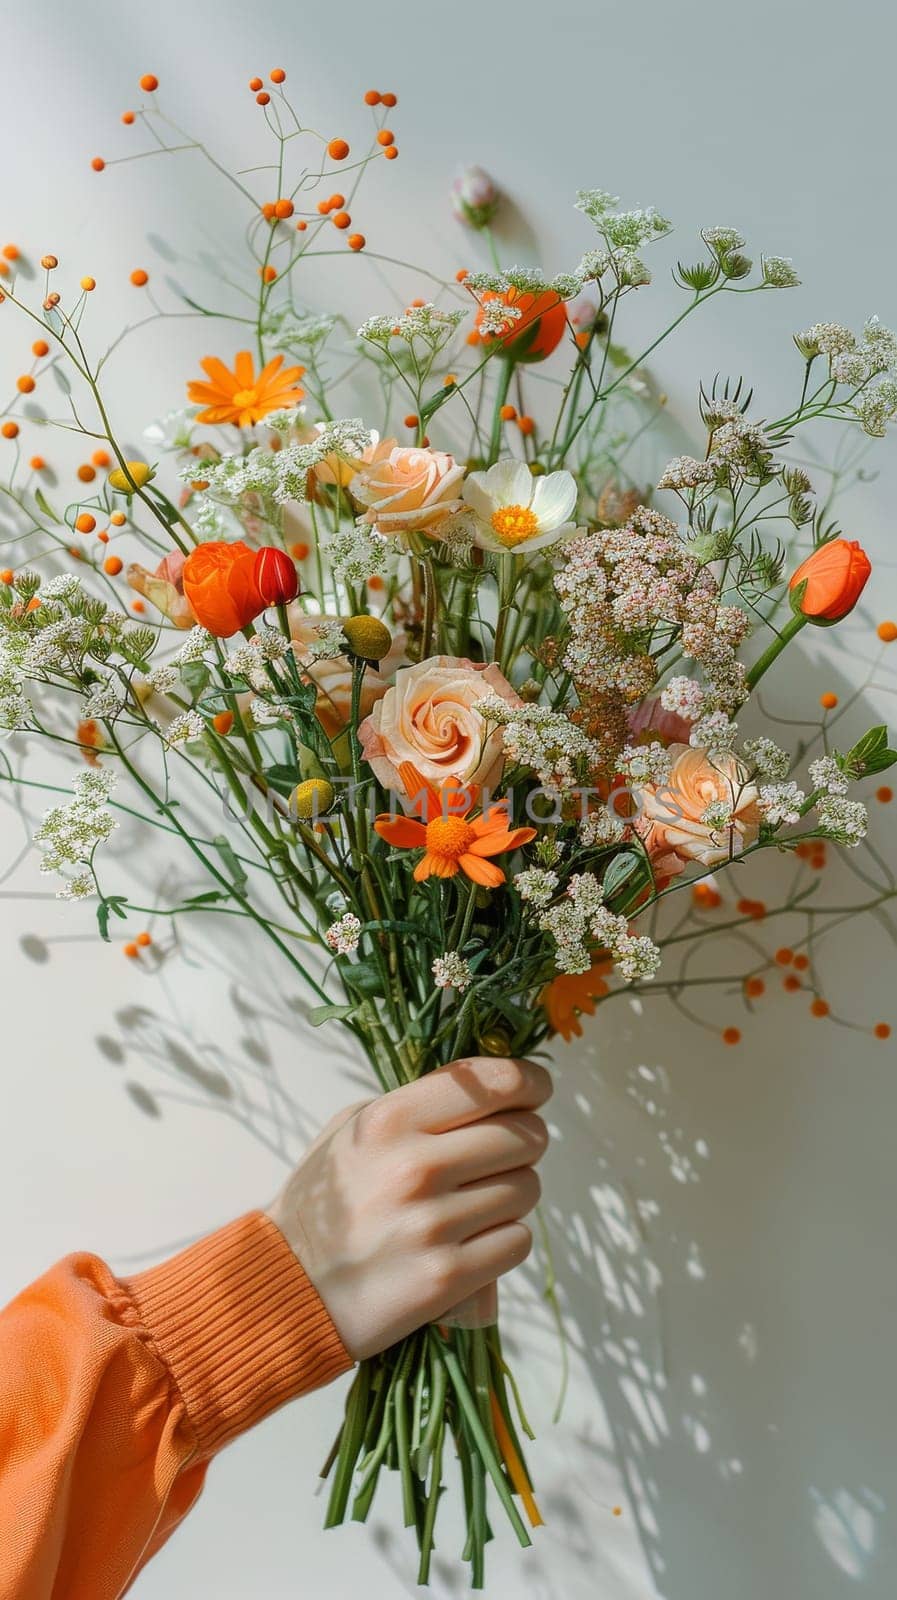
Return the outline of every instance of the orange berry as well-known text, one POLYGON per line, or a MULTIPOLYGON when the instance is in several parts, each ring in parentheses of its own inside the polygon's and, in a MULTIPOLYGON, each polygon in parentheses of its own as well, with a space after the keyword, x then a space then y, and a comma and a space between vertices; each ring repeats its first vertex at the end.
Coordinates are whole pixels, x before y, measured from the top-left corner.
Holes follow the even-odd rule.
POLYGON ((213 716, 212 721, 213 728, 222 737, 228 735, 234 723, 234 713, 229 710, 223 710, 213 716))
POLYGON ((5 277, 9 275, 10 271, 9 264, 4 260, 0 259, 0 277, 5 277))
POLYGON ((782 947, 775 952, 775 961, 781 965, 790 965, 794 959, 794 951, 788 947, 782 947))
POLYGON ((824 1018, 829 1014, 830 1008, 828 1002, 821 998, 816 998, 811 1003, 810 1010, 812 1015, 817 1018, 824 1018))
POLYGON ((56 307, 59 303, 61 298, 59 294, 54 292, 48 295, 43 302, 43 309, 50 310, 56 307))
POLYGON ((132 111, 126 111, 121 114, 121 122, 126 125, 132 125, 135 121, 135 113, 132 111))
POLYGON ((327 215, 330 209, 329 202, 325 200, 322 200, 317 203, 317 212, 322 215, 327 215))
POLYGON ((729 1026, 724 1029, 722 1033, 723 1041, 728 1045, 734 1045, 740 1042, 741 1038, 741 1032, 737 1027, 729 1026))
POLYGON ((381 96, 381 103, 389 108, 394 108, 397 104, 397 96, 393 93, 383 93, 381 96))
POLYGON ((481 342, 479 333, 474 327, 466 336, 466 343, 470 346, 476 346, 481 342))
POLYGON ((268 264, 263 268, 259 268, 259 274, 265 283, 271 283, 276 280, 277 274, 276 270, 272 265, 268 264))
POLYGON ((263 88, 263 80, 258 77, 254 77, 249 80, 249 87, 253 92, 257 92, 263 88))
POLYGON ((521 433, 526 436, 531 435, 535 428, 535 421, 533 417, 528 415, 520 415, 517 420, 517 424, 521 433))
POLYGON ((143 269, 134 269, 130 275, 130 280, 131 284, 137 287, 143 287, 149 282, 148 273, 143 269))
POLYGON ((326 203, 327 211, 337 211, 344 207, 345 203, 345 198, 343 194, 337 192, 332 194, 326 203))
POLYGON ((294 212, 294 203, 288 198, 284 197, 279 199, 274 206, 274 214, 280 220, 285 220, 293 216, 294 212))
POLYGON ((261 206, 261 211, 266 220, 272 221, 275 217, 275 202, 266 202, 261 206))
POLYGON ((331 139, 327 147, 328 154, 333 161, 342 161, 346 159, 350 152, 350 148, 346 140, 341 138, 331 139))
POLYGON ((882 1040, 889 1038, 891 1033, 891 1028, 888 1023, 880 1022, 874 1025, 873 1032, 875 1037, 882 1040))
POLYGON ((137 959, 139 955, 139 950, 136 942, 130 941, 123 946, 123 954, 129 959, 137 959))
POLYGON ((147 93, 151 93, 156 91, 159 85, 159 79, 152 73, 142 75, 139 81, 140 88, 147 93))
POLYGON ((299 541, 290 545, 290 553, 296 561, 302 561, 308 558, 310 551, 310 547, 306 542, 299 541))
POLYGON ((131 608, 133 612, 140 614, 145 613, 145 605, 142 599, 136 598, 131 601, 131 608))
POLYGON ((756 998, 762 995, 765 991, 765 982, 761 977, 755 976, 747 979, 745 983, 745 992, 748 997, 752 998, 756 998))
POLYGON ((90 463, 83 463, 77 469, 77 476, 80 481, 86 483, 92 482, 96 477, 96 470, 90 463))
POLYGON ((40 598, 37 596, 33 596, 28 602, 25 608, 26 612, 31 613, 40 608, 42 603, 40 598))
POLYGON ((897 638, 897 622, 890 620, 886 620, 879 624, 877 630, 877 635, 882 642, 889 643, 894 642, 897 638))
POLYGON ((339 229, 344 229, 350 226, 351 221, 351 217, 349 213, 345 211, 337 211, 332 217, 332 221, 334 226, 339 229))
POLYGON ((96 527, 96 519, 89 513, 83 512, 75 519, 74 526, 77 532, 87 534, 93 532, 96 527))
POLYGON ((803 954, 796 954, 793 963, 796 969, 803 971, 809 967, 809 958, 803 954))
POLYGON ((443 386, 448 388, 457 385, 457 378, 455 374, 451 373, 446 375, 443 381, 443 386))
POLYGON ((462 283, 469 275, 469 269, 463 268, 457 270, 455 276, 457 282, 462 283))
POLYGON ((9 261, 13 261, 19 258, 20 252, 19 247, 13 243, 9 243, 2 248, 2 256, 9 261))
POLYGON ((793 974, 788 974, 783 981, 783 987, 790 992, 796 992, 800 990, 802 986, 799 978, 793 974))
POLYGON ((44 458, 38 454, 30 458, 29 464, 30 468, 35 471, 42 471, 46 466, 46 462, 44 458))
POLYGON ((91 460, 94 466, 101 468, 108 468, 111 464, 111 458, 108 452, 102 449, 98 449, 92 453, 91 460))
POLYGON ((296 230, 301 232, 307 230, 307 221, 300 219, 296 224, 296 230))
POLYGON ((152 943, 151 935, 147 931, 143 931, 137 935, 136 940, 137 945, 144 948, 150 946, 152 943))
POLYGON ((17 388, 21 393, 26 394, 33 392, 36 386, 34 378, 29 374, 24 374, 17 378, 16 383, 17 388))
POLYGON ((756 920, 761 920, 766 914, 766 905, 761 901, 755 900, 744 897, 737 902, 736 909, 743 915, 748 916, 756 920))
POLYGON ((890 803, 893 798, 893 789, 887 785, 883 785, 876 789, 875 794, 876 799, 881 803, 890 803))
POLYGON ((286 78, 286 73, 284 69, 280 68, 271 69, 270 75, 270 81, 278 85, 283 83, 286 78))
POLYGON ((102 158, 97 156, 92 159, 91 164, 92 169, 96 172, 100 172, 104 170, 106 163, 102 158))
POLYGON ((35 356, 40 357, 46 356, 49 352, 49 346, 48 342, 42 339, 38 339, 33 342, 32 347, 32 352, 35 356))
POLYGON ((375 90, 368 90, 363 97, 365 104, 372 107, 378 105, 381 101, 381 96, 379 92, 375 90))
POLYGON ((379 592, 384 590, 386 586, 385 581, 382 576, 374 574, 367 581, 367 587, 372 592, 379 592))
POLYGON ((126 521, 126 515, 117 509, 110 514, 110 520, 111 524, 117 527, 123 526, 126 521))
POLYGON ((80 281, 80 287, 86 292, 92 292, 96 285, 96 280, 90 275, 82 277, 80 281))
POLYGON ((365 236, 358 233, 349 235, 347 242, 350 248, 354 251, 360 251, 365 248, 366 241, 365 236))
POLYGON ((512 404, 505 404, 500 409, 500 416, 503 421, 514 421, 517 417, 516 407, 512 404))
POLYGON ((821 707, 827 710, 834 709, 838 704, 838 696, 831 692, 825 692, 820 696, 819 701, 821 707))
POLYGON ((121 572, 123 565, 122 559, 114 555, 110 555, 103 563, 105 572, 111 576, 116 576, 121 572))
POLYGON ((263 91, 256 95, 256 102, 261 106, 267 106, 270 102, 270 96, 267 92, 263 91))
POLYGON ((1 431, 3 437, 10 440, 15 439, 19 433, 19 424, 14 421, 10 420, 3 423, 1 431))
POLYGON ((41 267, 48 271, 55 269, 58 265, 58 258, 52 254, 45 254, 41 259, 41 267))
POLYGON ((415 414, 411 414, 409 413, 403 418, 404 426, 408 428, 417 428, 419 421, 419 417, 415 414))
POLYGON ((397 158, 399 153, 398 147, 394 144, 384 149, 383 154, 386 159, 392 160, 397 158))
POLYGON ((395 141, 394 134, 388 129, 384 128, 379 130, 376 136, 376 140, 381 146, 386 147, 393 145, 395 141))
POLYGON ((7 568, 0 570, 0 581, 9 586, 13 583, 14 577, 14 573, 12 569, 7 568))
POLYGON ((109 542, 109 534, 107 530, 100 530, 97 534, 97 539, 104 544, 109 542))

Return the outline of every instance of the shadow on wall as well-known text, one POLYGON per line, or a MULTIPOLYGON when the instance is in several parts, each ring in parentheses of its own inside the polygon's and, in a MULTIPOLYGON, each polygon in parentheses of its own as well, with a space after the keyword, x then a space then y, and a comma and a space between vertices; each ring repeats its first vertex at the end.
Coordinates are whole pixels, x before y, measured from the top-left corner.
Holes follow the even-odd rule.
MULTIPOLYGON (((558 1046, 552 1146, 546 1165, 544 1215, 572 1350, 584 1365, 605 1409, 647 1561, 663 1600, 694 1600, 697 1594, 736 1600, 836 1600, 858 1589, 877 1600, 892 1596, 894 1564, 893 1338, 897 1309, 890 1219, 893 1211, 891 1130, 897 1118, 893 1051, 867 1032, 872 1021, 893 1016, 885 936, 894 932, 886 902, 870 917, 826 936, 824 906, 874 899, 870 882, 894 877, 862 851, 821 873, 778 854, 719 883, 730 909, 738 894, 764 894, 770 913, 745 935, 714 940, 707 976, 761 969, 759 952, 802 943, 812 925, 811 959, 800 989, 787 993, 773 958, 764 969, 765 994, 746 1003, 739 983, 719 981, 668 996, 617 999, 602 1007, 577 1049, 558 1046), (832 1006, 829 1019, 810 1018, 809 1000, 822 987, 832 1006), (743 1034, 737 1049, 724 1046, 720 1031, 735 1019, 743 1034), (800 904, 779 917, 773 907, 796 896, 800 904)), ((286 1164, 308 1144, 317 1127, 300 1103, 304 1083, 286 1081, 279 1067, 302 1028, 306 1006, 265 973, 248 981, 245 947, 220 921, 150 957, 146 1003, 125 1005, 105 1019, 96 1047, 140 1112, 156 1120, 185 1103, 234 1119, 286 1164), (167 968, 201 961, 225 978, 228 1010, 212 1038, 191 1037, 167 968)), ((593 1574, 595 1533, 582 1519, 602 1447, 593 1419, 566 1416, 564 1468, 552 1481, 543 1510, 574 1568, 593 1574)), ((551 1351, 552 1321, 535 1261, 503 1292, 508 1349, 551 1351)), ((877 719, 839 676, 835 654, 823 672, 806 654, 793 661, 788 703, 813 707, 822 687, 839 692, 847 709, 843 745, 877 719)), ((396 1534, 375 1517, 369 1533, 402 1585, 414 1593, 409 1554, 396 1534)), ((526 1557, 527 1593, 561 1600, 538 1544, 526 1557)), ((821 648, 861 653, 873 631, 858 619, 840 640, 825 634, 821 648)), ((434 1587, 448 1596, 463 1589, 463 1574, 441 1560, 434 1587)), ((30 960, 49 961, 52 945, 36 931, 21 941, 30 960)), ((359 1098, 371 1087, 353 1056, 340 1061, 359 1098)), ((551 1451, 550 1400, 540 1396, 543 1435, 535 1449, 551 1451)), ((627 1587, 608 1582, 598 1600, 627 1600, 627 1587)), ((326 1046, 336 1057, 343 1041, 333 1029, 326 1046)))

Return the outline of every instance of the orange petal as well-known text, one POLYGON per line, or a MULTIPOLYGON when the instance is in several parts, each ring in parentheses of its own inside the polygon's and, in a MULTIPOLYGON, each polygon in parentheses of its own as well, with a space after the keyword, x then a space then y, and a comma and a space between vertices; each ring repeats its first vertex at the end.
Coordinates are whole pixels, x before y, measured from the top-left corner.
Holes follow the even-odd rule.
POLYGON ((201 359, 200 365, 222 395, 231 396, 240 386, 234 373, 229 370, 219 358, 212 356, 201 359))
POLYGON ((485 860, 468 852, 461 856, 458 864, 470 880, 482 886, 490 888, 497 887, 505 882, 505 875, 503 871, 492 863, 485 860))
POLYGON ((478 837, 470 847, 470 853, 479 857, 492 856, 511 850, 531 841, 536 835, 536 829, 523 827, 511 830, 495 829, 478 837))
POLYGON ((255 383, 255 374, 252 354, 248 351, 242 351, 236 354, 234 368, 237 388, 246 389, 254 387, 255 383))
POLYGON ((440 797, 436 791, 410 762, 404 761, 398 764, 397 770, 407 795, 412 804, 412 810, 426 822, 441 816, 440 797))
POLYGON ((422 848, 426 842, 426 829, 421 823, 412 819, 403 817, 392 818, 387 813, 376 818, 374 825, 375 831, 391 845, 401 848, 422 848))
POLYGON ((489 807, 489 809, 471 822, 471 826, 476 836, 480 837, 498 826, 506 828, 510 820, 506 802, 501 802, 489 807))

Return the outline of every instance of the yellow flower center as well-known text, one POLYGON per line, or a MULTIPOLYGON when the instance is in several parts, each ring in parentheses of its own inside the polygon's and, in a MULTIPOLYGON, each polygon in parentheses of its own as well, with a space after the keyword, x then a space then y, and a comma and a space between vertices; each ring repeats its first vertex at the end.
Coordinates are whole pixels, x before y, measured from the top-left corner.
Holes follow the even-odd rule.
POLYGON ((429 851, 444 858, 457 861, 468 849, 475 836, 472 827, 462 818, 453 816, 437 818, 428 823, 426 831, 426 844, 429 851))
POLYGON ((511 547, 522 541, 530 538, 538 532, 538 520, 531 508, 517 504, 498 508, 492 515, 491 525, 498 538, 506 545, 511 547))
POLYGON ((234 406, 242 409, 246 409, 252 407, 257 403, 258 397, 256 388, 237 390, 232 397, 234 406))

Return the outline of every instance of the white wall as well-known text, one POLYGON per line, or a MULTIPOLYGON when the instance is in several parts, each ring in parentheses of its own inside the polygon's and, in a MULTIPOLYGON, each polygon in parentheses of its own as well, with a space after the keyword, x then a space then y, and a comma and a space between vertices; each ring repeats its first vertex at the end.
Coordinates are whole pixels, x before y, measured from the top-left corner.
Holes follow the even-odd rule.
MULTIPOLYGON (((560 1052, 555 1146, 546 1166, 547 1205, 575 1349, 565 1420, 552 1428, 554 1347, 535 1272, 525 1268, 505 1296, 540 1437, 534 1452, 549 1526, 525 1558, 500 1537, 487 1592, 569 1600, 730 1600, 891 1595, 897 1546, 894 1527, 894 1051, 863 1032, 809 1019, 805 1002, 775 991, 744 1027, 737 1052, 654 999, 641 1017, 616 1000, 590 1029, 583 1050, 560 1052)), ((894 27, 884 0, 837 6, 603 5, 409 7, 200 4, 72 7, 38 0, 27 8, 4 7, 3 232, 37 255, 50 248, 100 279, 110 324, 130 305, 126 273, 140 263, 161 277, 170 247, 226 252, 237 226, 224 191, 199 180, 191 158, 91 174, 86 160, 128 148, 118 118, 141 71, 157 71, 174 114, 233 154, 252 133, 255 110, 244 80, 279 63, 303 80, 306 121, 353 138, 367 86, 394 88, 400 160, 377 176, 364 230, 376 247, 447 273, 476 255, 447 214, 444 192, 458 160, 482 160, 507 187, 522 215, 507 256, 524 256, 531 228, 547 241, 545 265, 557 270, 578 259, 589 233, 568 203, 576 187, 601 185, 671 215, 686 260, 699 224, 737 223, 755 247, 794 256, 807 286, 793 294, 726 302, 656 358, 674 413, 690 423, 698 378, 745 369, 757 386, 757 414, 773 414, 794 390, 790 331, 818 319, 897 318, 892 116, 894 27)), ((262 954, 196 932, 156 973, 137 971, 91 936, 90 918, 47 897, 32 855, 2 884, 5 1052, 0 1201, 5 1218, 0 1293, 11 1292, 65 1250, 92 1247, 126 1271, 267 1197, 311 1128, 358 1087, 334 1043, 302 1032, 294 994, 262 954)), ((413 1592, 413 1562, 394 1518, 324 1536, 310 1486, 335 1424, 339 1395, 330 1391, 286 1410, 216 1463, 202 1504, 135 1590, 143 1596, 321 1594, 391 1597, 413 1592)), ((808 640, 803 670, 770 689, 769 704, 809 711, 821 687, 845 691, 865 679, 874 619, 895 613, 893 544, 894 452, 891 441, 868 459, 881 475, 850 493, 847 528, 864 539, 879 568, 877 599, 844 629, 808 640)), ((894 1022, 892 943, 874 919, 853 925, 823 956, 823 985, 839 1017, 894 1022)), ((142 341, 134 365, 113 375, 116 404, 136 440, 145 418, 167 408, 207 343, 206 330, 183 322, 142 341)), ((348 257, 309 285, 311 301, 336 294, 355 314, 384 308, 398 279, 348 257)), ((632 341, 678 307, 677 293, 663 274, 633 308, 632 341)), ((894 675, 883 670, 852 714, 851 730, 893 707, 894 675)), ((440 1599, 464 1592, 445 1536, 433 1588, 440 1599)), ((18 371, 22 353, 6 307, 0 325, 4 384, 18 371)), ((3 861, 16 857, 25 833, 3 809, 3 861)), ((705 1003, 715 1029, 736 1012, 734 997, 705 1003)))

